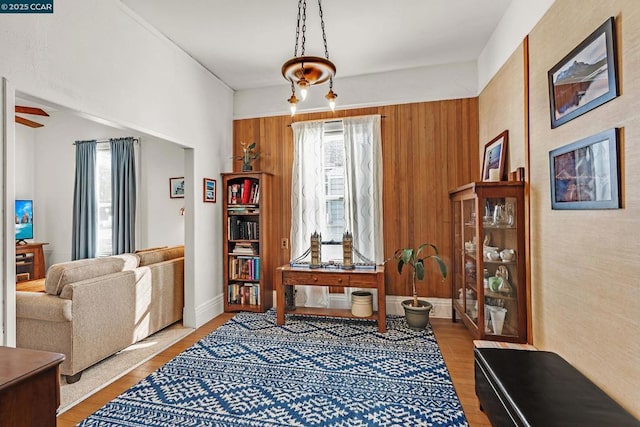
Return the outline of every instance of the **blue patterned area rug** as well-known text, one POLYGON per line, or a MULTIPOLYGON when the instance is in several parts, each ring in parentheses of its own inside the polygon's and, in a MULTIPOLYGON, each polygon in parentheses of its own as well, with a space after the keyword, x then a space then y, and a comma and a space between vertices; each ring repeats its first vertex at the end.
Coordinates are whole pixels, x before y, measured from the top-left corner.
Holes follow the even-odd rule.
POLYGON ((468 425, 447 369, 431 329, 416 332, 407 328, 403 317, 388 316, 388 333, 379 334, 376 321, 288 315, 285 326, 275 325, 275 310, 265 313, 241 313, 87 418, 79 426, 406 426, 464 426, 468 425))

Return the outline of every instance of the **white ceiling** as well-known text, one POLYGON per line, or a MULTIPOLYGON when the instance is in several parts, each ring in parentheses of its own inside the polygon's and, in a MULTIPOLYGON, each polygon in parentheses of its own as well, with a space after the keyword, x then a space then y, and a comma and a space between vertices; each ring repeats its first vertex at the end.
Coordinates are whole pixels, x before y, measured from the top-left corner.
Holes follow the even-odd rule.
MULTIPOLYGON (((324 0, 322 4, 329 54, 337 69, 336 78, 458 62, 476 61, 478 57, 512 0, 324 0)), ((167 37, 233 89, 240 90, 280 85, 285 82, 281 74, 281 65, 294 54, 295 33, 298 0, 120 0, 128 7, 167 37)), ((306 55, 324 56, 317 4, 316 0, 308 0, 307 12, 306 55)))

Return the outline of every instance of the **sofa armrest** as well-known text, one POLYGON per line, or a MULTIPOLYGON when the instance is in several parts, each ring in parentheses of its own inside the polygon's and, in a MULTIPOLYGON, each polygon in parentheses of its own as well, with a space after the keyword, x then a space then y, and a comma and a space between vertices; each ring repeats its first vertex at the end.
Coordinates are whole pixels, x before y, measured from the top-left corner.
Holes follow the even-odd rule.
POLYGON ((72 301, 73 319, 71 337, 73 360, 69 365, 69 371, 62 371, 66 375, 73 375, 82 370, 126 347, 134 341, 134 288, 136 275, 133 270, 127 270, 69 284, 62 289, 60 296, 72 301))
POLYGON ((40 292, 28 292, 16 291, 16 314, 17 318, 26 318, 45 321, 56 322, 72 322, 72 301, 55 296, 40 292))

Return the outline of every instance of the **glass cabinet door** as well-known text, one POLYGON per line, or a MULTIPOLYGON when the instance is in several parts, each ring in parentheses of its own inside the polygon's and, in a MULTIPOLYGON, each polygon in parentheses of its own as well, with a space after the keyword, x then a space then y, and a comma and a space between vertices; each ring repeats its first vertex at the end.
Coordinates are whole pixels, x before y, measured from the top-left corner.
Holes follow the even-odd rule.
POLYGON ((519 337, 518 324, 518 282, 519 278, 517 250, 518 246, 517 214, 519 208, 516 197, 502 197, 500 198, 482 198, 478 199, 483 214, 481 223, 482 253, 483 274, 482 291, 484 306, 483 321, 485 334, 519 337))
POLYGON ((475 198, 454 201, 453 212, 455 234, 454 239, 454 254, 455 276, 453 282, 453 298, 454 310, 465 314, 466 318, 477 325, 478 301, 478 282, 477 275, 479 259, 478 253, 477 236, 477 215, 475 198))
POLYGON ((457 289, 457 296, 460 306, 464 308, 464 312, 477 327, 478 298, 477 275, 478 267, 477 246, 477 216, 475 203, 475 199, 466 199, 462 201, 462 208, 463 222, 462 226, 464 238, 464 279, 462 282, 463 286, 457 289))

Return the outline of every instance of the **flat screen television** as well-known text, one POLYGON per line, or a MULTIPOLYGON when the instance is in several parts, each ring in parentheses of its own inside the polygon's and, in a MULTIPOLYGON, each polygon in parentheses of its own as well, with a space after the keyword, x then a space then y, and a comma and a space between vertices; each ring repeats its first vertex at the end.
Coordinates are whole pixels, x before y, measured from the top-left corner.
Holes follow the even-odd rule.
POLYGON ((26 239, 33 239, 33 200, 15 200, 15 238, 18 244, 21 243, 26 243, 26 239))

